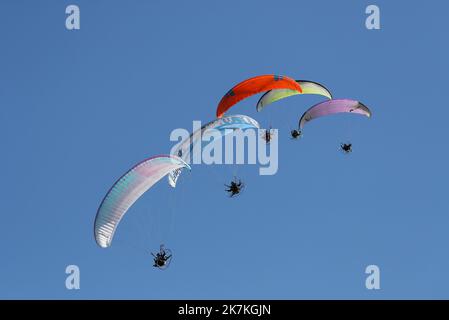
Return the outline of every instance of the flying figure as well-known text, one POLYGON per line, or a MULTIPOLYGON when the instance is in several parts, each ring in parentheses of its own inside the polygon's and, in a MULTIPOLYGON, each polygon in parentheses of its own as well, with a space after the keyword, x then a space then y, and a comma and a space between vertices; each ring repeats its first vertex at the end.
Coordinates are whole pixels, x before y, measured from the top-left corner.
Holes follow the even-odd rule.
POLYGON ((270 132, 272 131, 271 126, 270 129, 265 129, 265 131, 262 135, 262 139, 264 139, 267 145, 268 144, 269 144, 274 133, 270 132))
POLYGON ((234 178, 233 182, 232 180, 229 186, 225 184, 226 189, 225 190, 229 195, 231 197, 238 195, 242 190, 244 187, 244 185, 240 179, 234 178))
POLYGON ((160 269, 164 269, 168 267, 170 263, 172 256, 170 250, 164 248, 164 245, 160 245, 160 249, 158 253, 154 254, 155 253, 151 253, 154 258, 154 262, 153 267, 159 268, 160 269))
POLYGON ((346 153, 347 154, 351 153, 352 151, 352 144, 350 143, 341 143, 340 147, 342 152, 346 153))
POLYGON ((302 136, 302 132, 300 130, 296 129, 292 130, 291 129, 290 135, 291 133, 291 138, 293 139, 297 139, 301 137, 302 136))

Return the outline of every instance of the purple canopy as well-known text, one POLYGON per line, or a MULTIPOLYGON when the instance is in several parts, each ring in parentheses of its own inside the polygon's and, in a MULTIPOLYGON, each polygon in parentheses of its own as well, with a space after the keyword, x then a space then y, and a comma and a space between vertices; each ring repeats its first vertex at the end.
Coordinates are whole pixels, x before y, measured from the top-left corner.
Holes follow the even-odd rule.
POLYGON ((299 122, 299 127, 301 131, 306 123, 314 119, 324 116, 340 113, 353 113, 363 115, 370 117, 372 112, 364 104, 360 102, 355 100, 345 99, 332 99, 317 104, 308 109, 302 116, 299 122))

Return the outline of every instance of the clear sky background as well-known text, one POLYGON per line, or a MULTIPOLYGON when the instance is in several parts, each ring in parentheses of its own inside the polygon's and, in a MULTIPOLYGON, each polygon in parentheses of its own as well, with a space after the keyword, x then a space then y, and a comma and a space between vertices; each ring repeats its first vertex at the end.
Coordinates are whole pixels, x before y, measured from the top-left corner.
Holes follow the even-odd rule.
POLYGON ((20 1, 4 0, 0 2, 0 135, 1 147, 0 298, 119 299, 175 299, 260 298, 265 299, 354 298, 358 299, 401 298, 449 298, 449 235, 447 99, 449 49, 446 23, 449 6, 446 1, 155 1, 20 1), (296 96, 274 104, 261 113, 255 112, 256 96, 236 105, 234 111, 254 117, 265 127, 279 128, 279 172, 273 176, 259 176, 257 165, 234 168, 193 166, 191 173, 183 173, 175 191, 162 180, 133 206, 120 225, 111 248, 98 248, 93 237, 93 222, 98 205, 113 182, 132 165, 146 157, 170 152, 169 133, 176 128, 192 129, 192 120, 211 121, 221 96, 237 82, 256 75, 273 73, 324 83, 337 98, 357 98, 373 109, 372 119, 353 116, 322 119, 308 125, 301 141, 290 141, 288 133, 304 110, 323 98, 315 96, 296 96), (153 268, 150 254, 163 242, 175 253, 170 269, 163 271, 153 268), (65 7, 70 4, 80 5, 82 29, 69 32, 65 27, 65 7), (376 291, 365 289, 365 266, 376 263, 381 269, 381 289, 376 291), (223 185, 236 173, 246 182, 245 192, 232 200, 225 195, 223 185), (365 7, 371 3, 381 7, 381 30, 365 29, 365 7), (81 290, 65 289, 65 268, 74 263, 81 269, 81 290), (347 156, 338 151, 339 143, 348 140, 355 144, 353 153, 347 156))

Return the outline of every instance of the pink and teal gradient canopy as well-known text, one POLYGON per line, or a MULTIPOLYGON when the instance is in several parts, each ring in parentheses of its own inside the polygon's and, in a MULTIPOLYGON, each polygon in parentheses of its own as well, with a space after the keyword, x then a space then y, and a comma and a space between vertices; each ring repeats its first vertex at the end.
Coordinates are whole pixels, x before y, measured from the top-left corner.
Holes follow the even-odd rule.
POLYGON ((147 159, 137 164, 127 172, 113 185, 104 198, 97 212, 94 225, 94 229, 95 239, 98 245, 105 248, 110 246, 117 227, 120 221, 131 206, 151 187, 170 172, 174 170, 186 168, 190 169, 189 165, 177 156, 169 155, 159 155, 147 159))

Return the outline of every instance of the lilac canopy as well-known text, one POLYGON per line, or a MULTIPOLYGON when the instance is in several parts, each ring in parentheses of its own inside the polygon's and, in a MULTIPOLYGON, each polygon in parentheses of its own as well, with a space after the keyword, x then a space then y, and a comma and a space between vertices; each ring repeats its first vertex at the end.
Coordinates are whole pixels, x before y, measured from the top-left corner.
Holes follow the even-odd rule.
POLYGON ((363 115, 371 118, 371 111, 364 104, 360 102, 355 100, 345 99, 334 99, 332 100, 328 100, 317 104, 308 109, 302 116, 299 122, 299 129, 302 130, 305 124, 310 121, 317 118, 329 115, 340 113, 351 113, 363 115))

